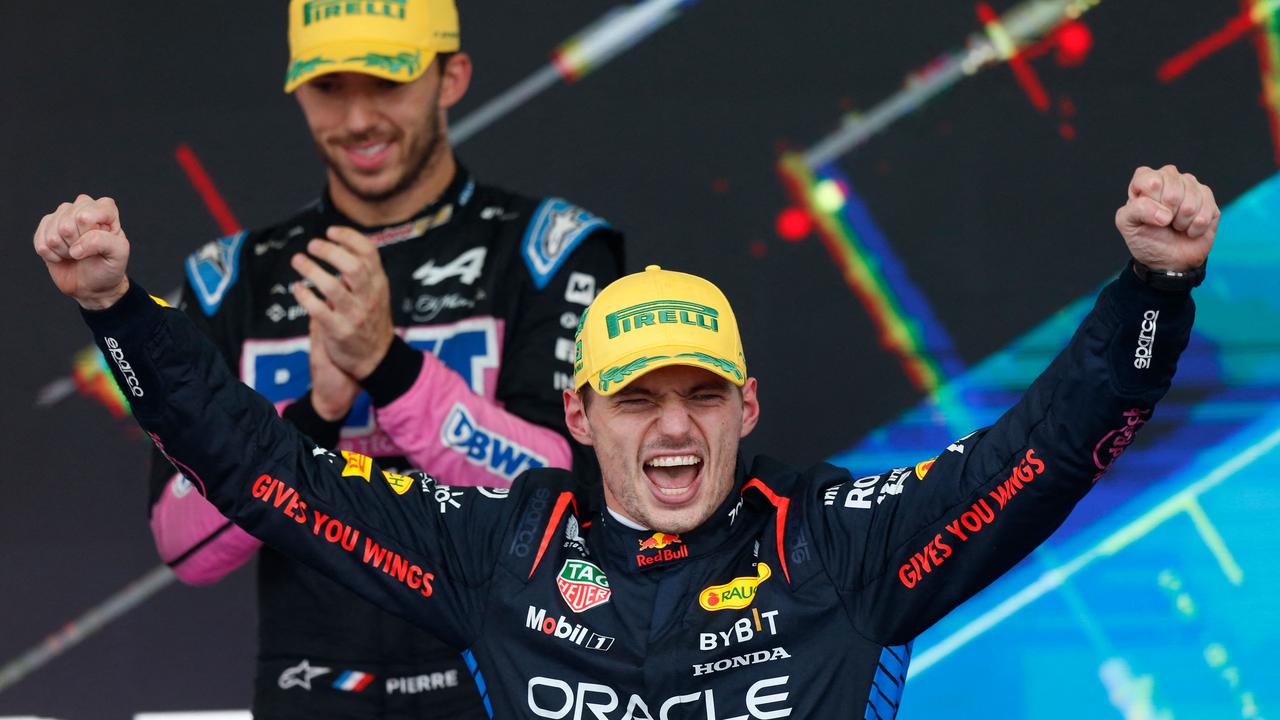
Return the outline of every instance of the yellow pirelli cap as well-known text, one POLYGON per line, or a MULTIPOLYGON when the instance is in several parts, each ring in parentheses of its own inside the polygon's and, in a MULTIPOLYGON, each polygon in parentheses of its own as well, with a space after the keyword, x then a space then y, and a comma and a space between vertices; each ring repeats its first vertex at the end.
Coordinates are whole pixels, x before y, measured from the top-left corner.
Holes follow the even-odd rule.
POLYGON ((714 285, 703 278, 650 265, 644 271, 620 278, 602 290, 584 313, 577 329, 574 381, 577 390, 587 383, 600 395, 612 395, 643 374, 659 368, 675 365, 687 365, 709 370, 741 387, 746 381, 746 366, 736 318, 724 294, 714 285))
POLYGON ((285 92, 291 92, 302 83, 321 75, 339 72, 359 72, 399 82, 409 82, 420 76, 439 52, 456 52, 460 46, 458 13, 454 0, 386 0, 368 1, 332 0, 291 0, 289 7, 289 27, 290 63, 286 73, 285 92))

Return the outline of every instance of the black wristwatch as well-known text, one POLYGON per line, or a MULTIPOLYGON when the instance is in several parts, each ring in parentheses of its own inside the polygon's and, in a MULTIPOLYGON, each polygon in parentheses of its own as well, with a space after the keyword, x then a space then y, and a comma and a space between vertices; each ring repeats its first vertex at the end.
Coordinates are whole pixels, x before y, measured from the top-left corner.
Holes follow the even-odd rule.
POLYGON ((1166 292, 1184 292, 1200 285, 1205 278, 1207 262, 1196 268, 1184 272, 1155 270, 1134 259, 1131 259, 1133 270, 1140 280, 1154 289, 1166 292))

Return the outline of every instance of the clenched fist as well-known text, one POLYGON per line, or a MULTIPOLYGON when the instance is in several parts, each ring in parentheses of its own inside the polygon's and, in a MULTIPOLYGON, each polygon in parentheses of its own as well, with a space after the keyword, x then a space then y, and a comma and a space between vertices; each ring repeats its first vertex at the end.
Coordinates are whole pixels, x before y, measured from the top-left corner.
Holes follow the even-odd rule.
POLYGON ((72 203, 64 203, 41 220, 33 239, 36 253, 43 259, 56 286, 63 294, 73 297, 83 308, 96 310, 110 307, 124 295, 129 286, 126 272, 129 253, 129 243, 121 227, 118 208, 111 198, 94 199, 82 194, 72 203))
POLYGON ((1185 272, 1203 265, 1212 246, 1221 214, 1210 187, 1200 183, 1193 175, 1179 172, 1173 165, 1167 165, 1158 170, 1142 167, 1136 170, 1128 188, 1128 202, 1117 211, 1115 221, 1134 259, 1157 271, 1185 272))

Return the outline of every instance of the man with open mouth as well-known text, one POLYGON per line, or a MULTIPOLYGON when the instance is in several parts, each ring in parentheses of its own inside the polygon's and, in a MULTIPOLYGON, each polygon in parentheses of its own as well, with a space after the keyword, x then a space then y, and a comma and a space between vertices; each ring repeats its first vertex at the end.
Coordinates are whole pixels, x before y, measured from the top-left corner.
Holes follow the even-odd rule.
MULTIPOLYGON (((196 489, 248 531, 467 651, 492 717, 725 720, 846 717, 893 718, 897 713, 915 636, 1018 562, 1049 536, 1129 443, 1168 388, 1193 324, 1191 289, 1201 281, 1220 217, 1212 192, 1193 177, 1167 166, 1136 171, 1115 221, 1133 260, 1104 291, 1067 346, 1004 416, 917 464, 858 477, 827 464, 800 470, 763 457, 747 462, 737 450, 760 416, 756 379, 748 376, 735 316, 723 294, 705 279, 652 266, 607 286, 585 312, 575 336, 574 385, 563 397, 566 426, 599 460, 599 478, 566 470, 530 469, 505 493, 475 488, 445 489, 429 475, 384 473, 358 455, 331 453, 277 418, 269 404, 237 382, 183 314, 159 306, 125 276, 128 248, 114 203, 83 197, 44 218, 33 241, 60 290, 75 298, 122 387, 131 387, 135 418, 196 489)), ((840 380, 841 360, 832 357, 830 375, 814 378, 815 387, 840 380)))

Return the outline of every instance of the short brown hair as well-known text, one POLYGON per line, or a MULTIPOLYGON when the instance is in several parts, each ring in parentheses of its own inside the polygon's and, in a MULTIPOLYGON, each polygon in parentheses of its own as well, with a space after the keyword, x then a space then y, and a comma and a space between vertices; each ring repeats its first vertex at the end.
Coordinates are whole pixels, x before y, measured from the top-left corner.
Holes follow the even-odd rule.
POLYGON ((437 70, 440 75, 443 76, 445 67, 453 56, 457 54, 455 50, 454 52, 440 52, 436 54, 434 61, 437 66, 437 70))

